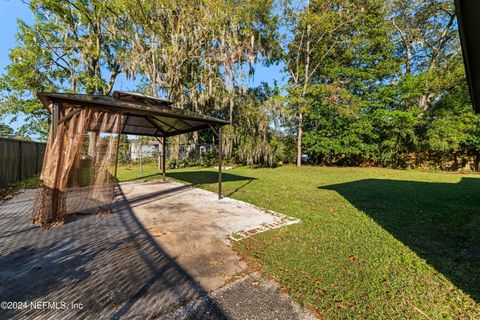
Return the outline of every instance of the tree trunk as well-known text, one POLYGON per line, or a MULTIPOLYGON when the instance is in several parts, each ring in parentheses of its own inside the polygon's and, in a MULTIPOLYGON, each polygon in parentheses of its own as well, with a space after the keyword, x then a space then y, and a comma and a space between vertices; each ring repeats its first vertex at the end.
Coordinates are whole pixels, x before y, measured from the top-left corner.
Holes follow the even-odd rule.
POLYGON ((197 145, 199 140, 199 135, 198 131, 194 131, 196 132, 193 132, 193 140, 195 145, 197 145))
POLYGON ((95 132, 88 132, 89 141, 87 154, 90 158, 94 158, 95 157, 96 145, 96 140, 97 136, 95 132))
POLYGON ((411 41, 409 36, 407 37, 406 50, 406 61, 405 66, 406 70, 405 71, 406 75, 410 75, 411 73, 411 44, 410 46, 411 41))
POLYGON ((310 45, 311 41, 310 36, 311 26, 309 23, 306 30, 306 55, 305 72, 305 76, 301 98, 302 102, 299 107, 298 112, 298 119, 297 142, 297 167, 300 167, 302 163, 302 145, 303 123, 303 113, 305 109, 305 103, 303 100, 306 96, 307 90, 307 86, 308 86, 311 74, 310 73, 310 61, 311 49, 310 45))
MULTIPOLYGON (((232 123, 233 123, 233 116, 234 102, 232 96, 230 96, 229 105, 229 122, 232 123)), ((233 93, 233 89, 231 94, 232 95, 233 93)))
POLYGON ((453 170, 457 171, 459 168, 458 156, 456 152, 453 157, 454 157, 453 160, 453 170))
POLYGON ((422 95, 419 100, 419 107, 422 111, 426 111, 428 109, 429 103, 428 94, 424 95, 422 95))
POLYGON ((303 115, 300 111, 299 113, 298 116, 298 120, 297 139, 297 166, 299 167, 301 166, 302 158, 302 141, 303 119, 303 115))

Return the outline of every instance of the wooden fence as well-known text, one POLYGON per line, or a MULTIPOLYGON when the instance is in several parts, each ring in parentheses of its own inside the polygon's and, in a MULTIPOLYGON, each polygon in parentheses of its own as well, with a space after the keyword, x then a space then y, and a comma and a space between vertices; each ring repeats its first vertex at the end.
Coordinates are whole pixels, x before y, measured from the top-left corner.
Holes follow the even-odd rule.
POLYGON ((46 144, 44 143, 14 139, 0 137, 0 189, 14 183, 33 176, 41 172, 42 165, 46 144))

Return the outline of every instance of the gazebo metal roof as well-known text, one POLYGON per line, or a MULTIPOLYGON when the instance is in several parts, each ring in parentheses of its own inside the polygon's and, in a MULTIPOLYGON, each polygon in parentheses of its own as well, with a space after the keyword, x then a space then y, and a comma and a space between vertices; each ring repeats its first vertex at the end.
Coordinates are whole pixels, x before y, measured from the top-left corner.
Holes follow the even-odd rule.
POLYGON ((82 108, 85 107, 92 107, 106 111, 120 113, 124 115, 122 122, 122 134, 127 134, 158 137, 168 137, 209 128, 212 126, 221 126, 229 124, 227 121, 207 116, 181 109, 172 107, 173 102, 158 98, 138 93, 115 91, 112 96, 83 94, 53 93, 42 92, 38 93, 38 97, 47 108, 56 103, 82 108))

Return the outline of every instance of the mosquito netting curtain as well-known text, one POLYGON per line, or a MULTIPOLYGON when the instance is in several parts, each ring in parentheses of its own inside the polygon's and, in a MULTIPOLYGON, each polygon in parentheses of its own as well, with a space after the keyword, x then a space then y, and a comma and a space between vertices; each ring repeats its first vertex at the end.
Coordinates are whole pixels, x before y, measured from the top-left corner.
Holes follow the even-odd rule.
POLYGON ((92 108, 79 108, 68 106, 60 106, 59 113, 59 122, 57 128, 51 127, 47 143, 41 176, 40 175, 41 184, 37 191, 32 222, 44 226, 50 226, 62 223, 67 215, 75 213, 94 213, 108 211, 114 196, 114 187, 115 179, 113 175, 115 156, 121 124, 121 115, 117 113, 111 113, 92 108))

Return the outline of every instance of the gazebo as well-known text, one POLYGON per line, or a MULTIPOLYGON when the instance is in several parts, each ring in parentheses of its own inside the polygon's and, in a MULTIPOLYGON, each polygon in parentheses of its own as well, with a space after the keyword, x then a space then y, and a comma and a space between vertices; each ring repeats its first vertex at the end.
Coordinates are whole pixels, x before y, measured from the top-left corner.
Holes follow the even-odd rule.
POLYGON ((116 91, 111 96, 103 95, 55 93, 38 92, 38 97, 51 114, 51 124, 41 176, 41 185, 37 192, 32 222, 45 226, 63 222, 65 216, 72 213, 90 211, 106 211, 114 198, 114 185, 117 179, 118 151, 121 134, 126 134, 155 137, 162 143, 162 173, 165 181, 165 138, 205 129, 211 129, 218 138, 218 195, 220 200, 222 193, 222 127, 230 122, 172 107, 173 102, 139 93, 116 91))

